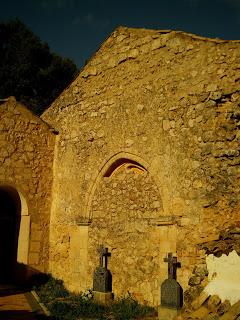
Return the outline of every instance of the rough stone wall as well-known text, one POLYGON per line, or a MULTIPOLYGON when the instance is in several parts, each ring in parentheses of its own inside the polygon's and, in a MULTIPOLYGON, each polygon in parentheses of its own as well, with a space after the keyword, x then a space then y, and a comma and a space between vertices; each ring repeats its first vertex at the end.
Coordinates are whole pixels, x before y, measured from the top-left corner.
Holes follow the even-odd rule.
MULTIPOLYGON (((160 194, 164 216, 170 219, 177 230, 176 253, 183 266, 178 273, 178 279, 185 290, 194 266, 205 260, 205 253, 196 245, 218 238, 220 231, 239 219, 239 158, 240 50, 240 42, 208 39, 173 31, 155 31, 151 30, 119 28, 110 36, 72 84, 53 104, 43 115, 43 119, 52 124, 60 133, 57 147, 52 218, 51 253, 50 260, 51 268, 57 276, 62 277, 68 285, 74 287, 72 275, 75 271, 63 265, 71 254, 70 246, 61 246, 60 240, 63 234, 71 239, 71 231, 78 221, 91 218, 94 226, 94 215, 90 216, 93 189, 98 185, 101 176, 111 158, 123 155, 145 166, 150 174, 155 180, 160 194)), ((110 211, 107 206, 105 212, 110 211)))
MULTIPOLYGON (((55 136, 47 124, 35 116, 23 106, 17 103, 15 99, 11 97, 5 103, 0 105, 0 188, 10 187, 16 190, 20 195, 21 200, 26 202, 25 212, 21 212, 23 209, 23 202, 18 214, 30 215, 30 234, 28 264, 31 270, 35 270, 47 271, 48 266, 49 230, 51 199, 52 173, 54 145, 55 141, 55 136)), ((28 241, 27 236, 23 234, 24 241, 28 241)), ((27 232, 27 227, 22 228, 26 228, 25 232, 27 232)))

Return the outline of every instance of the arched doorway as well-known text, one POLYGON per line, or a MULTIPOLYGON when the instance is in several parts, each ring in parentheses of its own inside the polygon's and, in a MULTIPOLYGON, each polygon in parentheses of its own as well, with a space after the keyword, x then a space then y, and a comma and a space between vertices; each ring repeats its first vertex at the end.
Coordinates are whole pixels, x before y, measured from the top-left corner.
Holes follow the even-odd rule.
POLYGON ((19 282, 19 278, 20 272, 22 278, 23 270, 27 267, 18 267, 20 266, 19 262, 27 264, 26 257, 28 253, 29 231, 29 226, 30 220, 27 211, 27 206, 21 194, 15 189, 9 186, 0 186, 0 283, 8 283, 19 282), (26 216, 28 217, 27 222, 28 226, 26 228, 26 216), (23 224, 25 225, 23 229, 23 224))
POLYGON ((18 201, 19 199, 13 199, 13 195, 7 190, 0 188, 0 262, 0 282, 8 282, 13 279, 14 271, 14 267, 16 263, 17 259, 17 243, 19 231, 20 223, 20 215, 17 214, 17 206, 19 205, 18 201))

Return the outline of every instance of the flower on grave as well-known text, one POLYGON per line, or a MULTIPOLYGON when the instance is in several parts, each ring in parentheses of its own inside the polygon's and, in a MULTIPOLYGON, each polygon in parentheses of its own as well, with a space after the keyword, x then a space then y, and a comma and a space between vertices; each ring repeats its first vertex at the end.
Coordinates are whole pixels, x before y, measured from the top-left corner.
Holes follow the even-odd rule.
POLYGON ((86 301, 92 300, 93 298, 93 293, 91 289, 88 289, 84 291, 81 295, 82 299, 86 301))

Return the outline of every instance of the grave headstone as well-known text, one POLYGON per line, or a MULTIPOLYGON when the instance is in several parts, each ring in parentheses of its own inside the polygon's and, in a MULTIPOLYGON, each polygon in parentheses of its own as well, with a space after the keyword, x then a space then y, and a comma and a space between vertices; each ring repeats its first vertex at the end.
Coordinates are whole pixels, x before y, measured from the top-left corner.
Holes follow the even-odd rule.
POLYGON ((112 291, 112 277, 111 273, 107 268, 107 260, 109 256, 111 256, 112 255, 108 252, 108 248, 104 248, 102 245, 96 250, 99 254, 99 266, 95 269, 93 277, 93 290, 99 292, 107 293, 112 291))
POLYGON ((178 262, 176 257, 173 257, 172 253, 168 253, 168 257, 163 260, 168 263, 168 279, 167 279, 162 283, 161 288, 161 306, 170 308, 175 309, 179 309, 182 307, 183 303, 183 292, 182 288, 178 282, 176 280, 176 271, 179 266, 180 268, 180 263, 178 262))

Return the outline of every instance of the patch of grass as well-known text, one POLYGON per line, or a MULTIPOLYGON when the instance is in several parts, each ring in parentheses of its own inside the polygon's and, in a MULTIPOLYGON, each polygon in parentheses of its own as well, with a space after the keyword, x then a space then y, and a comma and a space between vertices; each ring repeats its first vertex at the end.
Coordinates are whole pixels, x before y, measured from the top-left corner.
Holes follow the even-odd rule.
POLYGON ((140 304, 139 302, 135 300, 130 296, 129 297, 121 299, 111 304, 110 307, 111 310, 113 315, 114 315, 114 319, 119 320, 127 320, 139 318, 151 313, 154 311, 154 308, 140 304))
POLYGON ((88 301, 84 300, 79 297, 75 296, 77 297, 71 297, 70 299, 56 300, 49 304, 48 305, 49 310, 56 320, 75 320, 84 318, 99 319, 105 319, 106 308, 105 306, 94 303, 92 301, 88 301))
POLYGON ((53 300, 59 298, 64 298, 69 296, 70 294, 68 290, 65 287, 62 280, 56 279, 50 275, 48 275, 48 280, 44 283, 46 284, 38 285, 34 286, 34 288, 37 292, 40 298, 43 303, 48 303, 53 300))
POLYGON ((125 320, 136 319, 153 313, 154 309, 148 306, 142 305, 130 296, 129 297, 117 300, 108 305, 102 305, 97 303, 92 300, 88 300, 85 295, 80 295, 71 294, 64 286, 62 281, 49 276, 48 281, 44 284, 40 285, 35 288, 41 300, 47 307, 51 313, 54 320, 80 320, 84 319, 107 320, 125 320))

